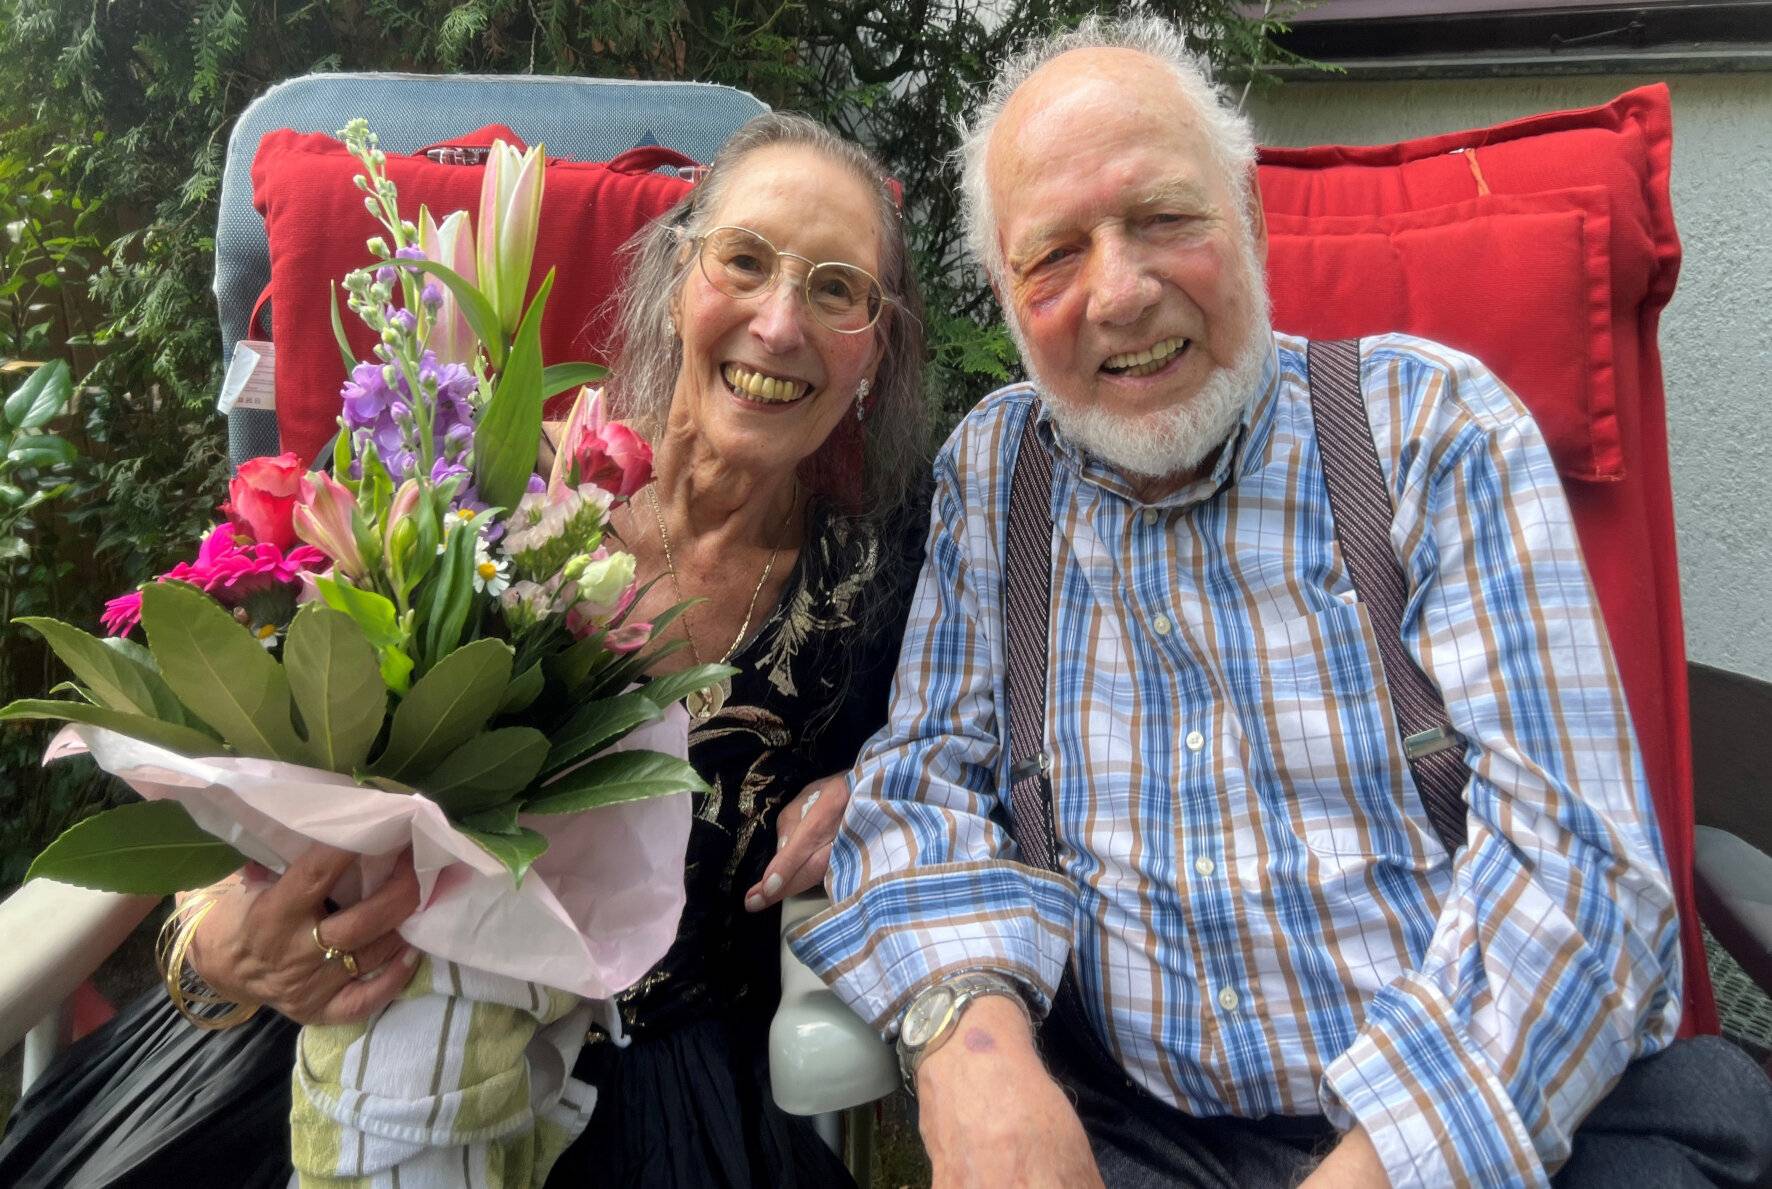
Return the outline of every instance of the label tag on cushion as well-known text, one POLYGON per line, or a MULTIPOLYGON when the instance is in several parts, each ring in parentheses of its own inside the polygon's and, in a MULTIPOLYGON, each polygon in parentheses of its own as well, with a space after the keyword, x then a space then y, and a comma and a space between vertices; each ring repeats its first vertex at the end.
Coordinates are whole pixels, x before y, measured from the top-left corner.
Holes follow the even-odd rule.
POLYGON ((275 346, 271 341, 244 339, 236 344, 231 361, 223 382, 217 404, 218 411, 225 414, 236 407, 271 411, 275 409, 275 346))

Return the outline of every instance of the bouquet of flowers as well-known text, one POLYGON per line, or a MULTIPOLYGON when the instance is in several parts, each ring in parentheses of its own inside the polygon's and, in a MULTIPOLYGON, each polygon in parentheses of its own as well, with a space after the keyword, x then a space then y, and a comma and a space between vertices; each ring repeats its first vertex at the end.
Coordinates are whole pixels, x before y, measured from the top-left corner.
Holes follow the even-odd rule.
POLYGON ((0 717, 67 720, 46 759, 87 751, 146 797, 78 824, 40 854, 29 872, 87 886, 159 894, 206 885, 253 860, 278 870, 316 841, 363 855, 345 896, 366 894, 410 847, 425 906, 401 931, 427 958, 404 997, 376 1021, 377 1061, 346 1060, 367 1043, 366 1028, 304 1028, 296 1077, 293 1147, 304 1183, 354 1177, 422 1184, 427 1167, 456 1179, 466 1158, 496 1183, 535 1183, 588 1117, 592 1096, 568 1077, 594 1005, 642 975, 668 948, 682 904, 688 792, 704 787, 686 760, 686 719, 678 702, 733 671, 708 664, 638 683, 675 645, 650 646, 669 616, 637 622, 634 560, 609 533, 609 510, 650 481, 650 449, 582 386, 603 374, 590 364, 542 364, 539 328, 553 273, 525 306, 541 197, 544 153, 493 146, 475 225, 465 212, 403 221, 374 136, 360 119, 340 133, 364 168, 356 181, 386 233, 367 244, 379 264, 344 277, 348 308, 380 336, 373 360, 352 359, 334 293, 333 324, 349 373, 330 471, 307 472, 292 454, 243 464, 196 558, 106 606, 104 640, 52 619, 27 618, 73 673, 67 697, 13 702, 0 717), (548 474, 536 473, 546 398, 579 389, 548 474), (481 1061, 476 1084, 435 1084, 439 1048, 472 1044, 481 1061), (472 1001, 455 1033, 437 998, 472 1001), (403 1010, 417 1029, 404 1047, 393 1039, 403 1010))

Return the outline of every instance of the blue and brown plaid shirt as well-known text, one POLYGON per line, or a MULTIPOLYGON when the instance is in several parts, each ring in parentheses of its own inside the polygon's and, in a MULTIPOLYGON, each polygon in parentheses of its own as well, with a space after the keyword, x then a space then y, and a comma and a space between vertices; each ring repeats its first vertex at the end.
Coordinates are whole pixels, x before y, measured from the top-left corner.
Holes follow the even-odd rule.
POLYGON ((1666 1045, 1679 1022, 1680 975, 1674 899, 1615 664, 1552 459, 1530 415, 1491 373, 1462 353, 1402 335, 1366 339, 1361 380, 1396 511, 1389 535, 1409 581, 1402 640, 1437 685, 1468 748, 1468 844, 1452 861, 1426 819, 1401 749, 1372 625, 1342 564, 1321 474, 1299 339, 1281 336, 1259 393, 1210 474, 1155 504, 1143 504, 1123 477, 1039 427, 1054 456, 1051 643, 1046 724, 1062 875, 1022 866, 1006 827, 1001 557, 1014 445, 1040 406, 1030 386, 1005 388, 967 416, 940 454, 928 558, 911 614, 888 724, 862 753, 828 881, 835 907, 801 929, 794 947, 862 1015, 888 1034, 916 991, 950 972, 989 967, 1017 977, 1044 1003, 1070 963, 1098 1034, 1140 1085, 1193 1115, 1326 1115, 1340 1127, 1364 1124, 1396 1185, 1539 1183, 1567 1156, 1572 1130, 1632 1058, 1666 1045))

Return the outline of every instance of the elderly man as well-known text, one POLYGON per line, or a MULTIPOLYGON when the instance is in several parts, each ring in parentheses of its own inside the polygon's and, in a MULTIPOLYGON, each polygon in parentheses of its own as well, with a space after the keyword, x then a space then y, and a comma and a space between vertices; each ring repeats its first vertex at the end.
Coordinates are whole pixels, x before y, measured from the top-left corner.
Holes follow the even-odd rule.
POLYGON ((796 936, 796 948, 862 1016, 898 1040, 939 1184, 1130 1184, 1541 1184, 1568 1161, 1562 1181, 1680 1184, 1763 1176, 1772 1089, 1747 1059, 1721 1042, 1670 1049, 1681 1004, 1674 900, 1618 680, 1551 459, 1531 418, 1490 372, 1460 353, 1399 335, 1366 340, 1345 389, 1363 400, 1390 497, 1388 540, 1409 595, 1393 633, 1442 693, 1469 766, 1453 853, 1439 841, 1410 775, 1366 595, 1352 584, 1326 495, 1304 343, 1268 326, 1250 128, 1213 90, 1173 29, 1144 21, 1085 25, 1012 63, 969 133, 965 184, 977 251, 1015 332, 1032 382, 999 391, 965 419, 939 456, 930 550, 908 631, 889 724, 862 755, 829 880, 835 907, 796 936), (1051 478, 1037 506, 1038 565, 1012 570, 1011 479, 1029 454, 1051 478), (1044 648, 1017 648, 1015 583, 1034 583, 1051 618, 1044 648), (1039 842, 1040 788, 1049 786, 1051 829, 1039 842), (1644 1140, 1642 1114, 1670 1134, 1644 1140), (1018 728, 1037 750, 1010 754, 1018 728))

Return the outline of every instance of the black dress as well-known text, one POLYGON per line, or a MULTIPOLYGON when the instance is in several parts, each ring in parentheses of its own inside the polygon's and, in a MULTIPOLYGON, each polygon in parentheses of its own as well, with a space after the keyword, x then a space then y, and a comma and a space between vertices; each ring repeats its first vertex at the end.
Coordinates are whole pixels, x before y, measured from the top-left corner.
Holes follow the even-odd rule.
MULTIPOLYGON (((599 1090, 587 1132, 560 1157, 549 1186, 824 1186, 850 1183, 846 1172, 805 1121, 778 1111, 769 1091, 765 1040, 779 992, 779 910, 747 914, 741 900, 775 854, 775 820, 783 805, 814 779, 845 769, 882 719, 922 545, 921 508, 884 533, 815 505, 800 562, 772 616, 732 661, 740 669, 723 710, 690 732, 690 758, 713 789, 696 800, 687 857, 687 903, 673 947, 653 970, 619 999, 629 1046, 602 1040, 587 1045, 574 1072, 599 1090)), ((62 1057, 17 1108, 0 1149, 0 1185, 285 1186, 290 1178, 287 1132, 295 1025, 268 1010, 236 1030, 204 1034, 184 1023, 156 987, 62 1057)))

